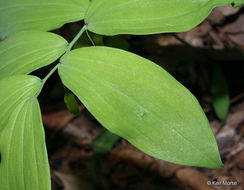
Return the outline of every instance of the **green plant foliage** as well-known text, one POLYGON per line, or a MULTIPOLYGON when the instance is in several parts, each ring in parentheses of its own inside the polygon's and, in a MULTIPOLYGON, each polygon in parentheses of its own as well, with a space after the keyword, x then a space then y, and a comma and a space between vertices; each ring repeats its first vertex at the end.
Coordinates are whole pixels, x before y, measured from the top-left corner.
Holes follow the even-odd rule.
POLYGON ((234 0, 234 7, 239 7, 244 5, 244 0, 234 0))
MULTIPOLYGON (((76 42, 73 47, 73 49, 81 48, 82 47, 86 47, 91 45, 91 41, 89 39, 87 35, 82 35, 76 42)), ((75 34, 79 33, 77 32, 77 30, 75 34)))
MULTIPOLYGON (((164 70, 152 62, 134 54, 119 49, 102 47, 89 47, 70 51, 72 48, 91 45, 87 38, 79 39, 87 29, 96 33, 92 35, 96 44, 111 46, 124 49, 130 48, 125 40, 119 36, 106 38, 99 35, 132 34, 150 34, 166 32, 181 32, 191 29, 202 21, 214 7, 230 4, 237 6, 244 4, 244 0, 90 0, 0 0, 0 39, 6 38, 0 45, 0 152, 1 156, 0 169, 0 190, 51 190, 50 175, 40 110, 37 98, 43 86, 48 79, 57 69, 63 82, 84 104, 89 110, 110 132, 106 132, 94 141, 95 155, 101 155, 108 151, 120 136, 127 140, 144 152, 157 158, 176 163, 187 165, 212 168, 221 168, 222 164, 214 136, 207 119, 199 104, 193 95, 164 70), (60 27, 66 23, 82 20, 85 19, 85 25, 68 45, 67 41, 58 35, 46 32, 60 27), (60 63, 55 66, 42 81, 36 77, 24 75, 53 62, 65 53, 60 63)), ((227 101, 229 101, 226 84, 221 72, 216 70, 213 79, 213 96, 215 110, 220 118, 225 118, 227 111, 227 101)), ((78 113, 78 105, 73 94, 67 93, 64 98, 69 109, 74 113, 78 113)))
POLYGON ((125 51, 112 48, 100 47, 90 47, 86 48, 81 48, 70 52, 61 58, 61 64, 58 70, 63 82, 71 91, 75 93, 88 109, 98 120, 102 125, 112 132, 126 139, 131 143, 143 151, 157 158, 181 164, 213 168, 220 168, 222 165, 214 136, 209 125, 208 121, 199 104, 192 94, 164 70, 150 61, 131 53, 125 51))
POLYGON ((104 156, 111 150, 114 145, 120 138, 120 137, 114 134, 103 128, 102 128, 100 133, 99 136, 94 139, 93 144, 93 154, 91 160, 91 167, 94 172, 96 171, 102 162, 104 156))
POLYGON ((224 120, 226 117, 228 112, 230 101, 230 97, 227 83, 223 72, 219 66, 215 64, 212 77, 212 87, 211 92, 212 90, 213 106, 215 111, 220 120, 224 120))
POLYGON ((109 152, 114 145, 120 138, 120 137, 106 130, 107 131, 102 132, 93 142, 94 152, 94 154, 105 154, 109 152))
POLYGON ((9 76, 19 74, 26 74, 31 72, 39 68, 47 65, 53 62, 65 52, 68 44, 66 40, 59 36, 55 34, 46 32, 36 31, 25 31, 13 35, 7 38, 7 39, 0 43, 0 79, 9 76))
POLYGON ((0 0, 0 38, 4 38, 10 34, 13 33, 24 30, 37 29, 37 30, 46 31, 52 30, 60 27, 64 24, 70 22, 78 21, 83 19, 85 15, 85 12, 89 4, 89 0, 0 0))
POLYGON ((25 76, 21 75, 21 76, 8 77, 4 79, 0 80, 0 89, 5 89, 0 91, 0 151, 1 155, 0 172, 0 190, 47 190, 51 189, 49 168, 47 154, 45 146, 45 141, 39 105, 35 96, 41 88, 41 80, 32 76, 25 76))
POLYGON ((64 97, 64 101, 67 107, 71 113, 75 115, 79 115, 80 113, 79 106, 76 100, 74 95, 68 92, 66 92, 64 97))
POLYGON ((204 20, 215 6, 222 6, 233 3, 233 0, 162 0, 154 0, 152 1, 144 0, 93 0, 85 17, 85 22, 88 26, 88 29, 94 33, 106 35, 127 34, 150 34, 166 32, 183 32, 191 29, 204 20))

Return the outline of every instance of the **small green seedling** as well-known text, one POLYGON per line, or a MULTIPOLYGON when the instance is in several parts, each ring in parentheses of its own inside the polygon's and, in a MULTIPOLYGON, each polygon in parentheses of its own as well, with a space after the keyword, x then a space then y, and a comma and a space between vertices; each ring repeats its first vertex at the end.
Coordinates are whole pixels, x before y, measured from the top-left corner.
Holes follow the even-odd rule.
MULTIPOLYGON (((232 4, 237 7, 243 4, 244 0, 99 0, 0 0, 0 38, 4 41, 0 43, 0 149, 1 156, 0 171, 0 190, 51 190, 50 174, 43 127, 39 105, 37 98, 48 79, 56 70, 66 88, 75 94, 79 99, 103 126, 113 133, 127 140, 145 153, 160 159, 180 164, 202 167, 215 168, 221 168, 223 165, 220 158, 215 138, 208 121, 197 100, 190 92, 162 68, 150 61, 127 51, 109 47, 86 47, 72 50, 74 45, 84 32, 92 32, 99 35, 113 36, 119 34, 132 34, 139 35, 172 32, 183 32, 191 29, 204 20, 214 7, 232 4), (46 32, 60 27, 66 23, 72 22, 84 20, 84 25, 80 31, 70 43, 57 34, 46 32), (28 74, 35 70, 50 64, 58 58, 59 62, 43 80, 28 74)), ((66 96, 66 100, 71 98, 66 96)), ((74 112, 78 112, 77 108, 74 112)))

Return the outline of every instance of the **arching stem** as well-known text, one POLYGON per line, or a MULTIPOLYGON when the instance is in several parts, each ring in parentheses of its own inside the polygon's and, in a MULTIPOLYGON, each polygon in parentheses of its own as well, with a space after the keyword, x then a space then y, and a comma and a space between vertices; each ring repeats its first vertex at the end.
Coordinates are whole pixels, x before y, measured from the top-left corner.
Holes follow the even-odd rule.
MULTIPOLYGON (((80 31, 69 44, 65 53, 65 54, 69 52, 70 52, 74 45, 77 41, 87 29, 87 27, 85 24, 80 31)), ((39 91, 36 95, 36 97, 38 97, 42 90, 46 82, 58 68, 60 65, 60 63, 58 63, 45 77, 42 81, 42 83, 41 87, 39 91)))

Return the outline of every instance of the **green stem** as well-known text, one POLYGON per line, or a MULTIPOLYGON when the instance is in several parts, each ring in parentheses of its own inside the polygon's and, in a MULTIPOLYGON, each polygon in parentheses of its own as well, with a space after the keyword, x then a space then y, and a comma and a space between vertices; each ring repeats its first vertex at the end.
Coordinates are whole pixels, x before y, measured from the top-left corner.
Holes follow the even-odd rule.
POLYGON ((66 53, 70 51, 74 45, 84 32, 85 31, 87 30, 87 26, 85 24, 80 31, 75 37, 69 44, 68 49, 67 47, 66 53))
POLYGON ((36 95, 36 97, 38 97, 42 90, 46 82, 50 77, 57 69, 59 67, 60 63, 58 63, 45 77, 42 81, 42 83, 39 91, 36 95))
MULTIPOLYGON (((87 26, 85 24, 80 31, 75 37, 69 44, 65 53, 66 54, 72 49, 74 45, 84 32, 85 31, 87 30, 87 26)), ((60 65, 60 63, 58 63, 45 77, 42 81, 41 87, 39 91, 36 95, 36 97, 38 97, 42 90, 46 82, 55 71, 57 70, 60 65)))
POLYGON ((93 46, 96 46, 88 31, 86 28, 86 33, 93 46))
POLYGON ((42 81, 44 85, 46 82, 50 77, 57 69, 59 67, 60 63, 58 63, 46 76, 42 81))

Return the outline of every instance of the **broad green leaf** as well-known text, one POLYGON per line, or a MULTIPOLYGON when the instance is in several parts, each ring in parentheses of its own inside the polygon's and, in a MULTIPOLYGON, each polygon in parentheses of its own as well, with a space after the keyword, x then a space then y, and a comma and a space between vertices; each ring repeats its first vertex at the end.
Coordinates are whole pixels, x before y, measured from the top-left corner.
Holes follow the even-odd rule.
POLYGON ((213 71, 212 80, 212 90, 213 106, 216 113, 219 118, 219 119, 223 120, 226 118, 228 111, 229 108, 230 98, 227 82, 226 82, 224 74, 220 67, 217 65, 216 64, 213 71))
POLYGON ((88 25, 88 29, 94 33, 106 35, 125 34, 150 34, 168 32, 181 32, 189 30, 196 26, 206 18, 214 7, 227 5, 233 3, 233 0, 154 0, 150 1, 146 0, 92 0, 92 2, 85 17, 85 23, 88 25))
POLYGON ((79 106, 76 100, 74 95, 68 92, 66 92, 64 97, 64 101, 67 107, 71 113, 75 115, 79 115, 80 113, 79 106))
POLYGON ((9 76, 19 74, 26 74, 31 72, 37 69, 45 66, 53 62, 65 52, 67 48, 67 41, 61 37, 55 34, 47 32, 35 31, 25 31, 13 35, 7 38, 7 39, 0 43, 0 79, 9 76))
POLYGON ((101 124, 113 133, 118 135, 124 138, 144 152, 157 158, 181 164, 213 168, 220 168, 222 165, 214 136, 208 121, 198 102, 192 94, 163 69, 156 65, 152 62, 134 54, 125 51, 112 48, 100 47, 91 47, 87 48, 81 48, 70 52, 61 58, 61 64, 59 68, 59 73, 63 82, 71 91, 75 93, 82 102, 101 124))
POLYGON ((50 175, 46 149, 45 145, 45 141, 39 105, 35 96, 41 88, 41 80, 35 77, 29 76, 24 76, 20 76, 8 77, 4 79, 0 80, 0 105, 1 112, 0 113, 0 151, 1 155, 0 170, 0 190, 50 190, 51 187, 50 182, 50 175))
POLYGON ((10 34, 13 33, 24 30, 34 30, 49 31, 60 27, 66 23, 77 21, 84 19, 85 12, 89 4, 89 0, 0 0, 0 38, 4 38, 10 34))
POLYGON ((20 76, 16 76, 4 78, 5 79, 0 80, 0 111, 0 134, 2 130, 5 126, 6 126, 8 121, 8 117, 16 107, 30 97, 32 97, 40 88, 41 84, 41 80, 36 78, 37 77, 33 77, 22 75, 20 76))

